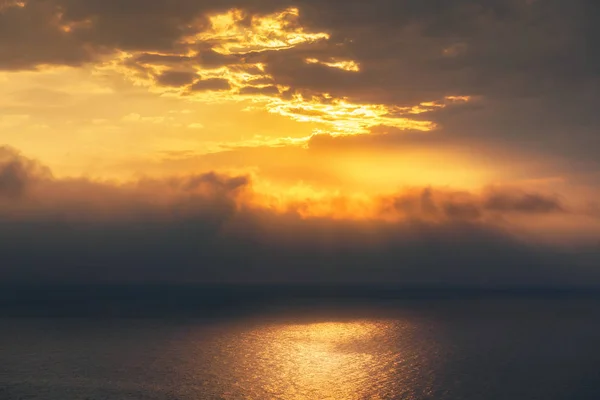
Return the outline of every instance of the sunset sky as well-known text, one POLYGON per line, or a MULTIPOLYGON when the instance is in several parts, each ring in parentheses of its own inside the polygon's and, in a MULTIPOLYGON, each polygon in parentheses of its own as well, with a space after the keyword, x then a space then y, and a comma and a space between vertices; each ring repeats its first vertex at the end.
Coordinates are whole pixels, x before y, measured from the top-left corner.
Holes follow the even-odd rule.
POLYGON ((600 46, 600 4, 593 0, 220 0, 0 0, 0 279, 18 281, 167 282, 372 282, 478 284, 600 284, 600 46))

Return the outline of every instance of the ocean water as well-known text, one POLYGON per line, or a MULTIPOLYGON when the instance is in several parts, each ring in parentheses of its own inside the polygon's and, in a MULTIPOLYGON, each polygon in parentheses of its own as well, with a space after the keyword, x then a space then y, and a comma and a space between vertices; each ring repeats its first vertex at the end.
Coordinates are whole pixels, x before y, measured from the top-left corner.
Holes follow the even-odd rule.
POLYGON ((165 315, 142 318, 124 317, 0 318, 0 399, 93 400, 316 399, 463 399, 467 400, 568 399, 600 399, 600 314, 596 300, 504 300, 498 301, 452 301, 357 303, 328 306, 281 307, 225 317, 172 317, 165 315))

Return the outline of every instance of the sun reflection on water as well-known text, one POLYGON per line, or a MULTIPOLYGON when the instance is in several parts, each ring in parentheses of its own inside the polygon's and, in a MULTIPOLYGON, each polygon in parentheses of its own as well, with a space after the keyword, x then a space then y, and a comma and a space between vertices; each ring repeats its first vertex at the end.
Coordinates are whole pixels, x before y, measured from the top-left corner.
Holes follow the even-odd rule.
POLYGON ((388 347, 381 345, 391 327, 388 322, 333 322, 266 326, 251 332, 244 340, 244 351, 239 355, 243 361, 246 379, 252 376, 249 392, 254 392, 259 386, 263 396, 276 399, 324 399, 346 400, 369 398, 380 398, 373 393, 382 392, 375 387, 383 383, 394 369, 397 355, 388 347))

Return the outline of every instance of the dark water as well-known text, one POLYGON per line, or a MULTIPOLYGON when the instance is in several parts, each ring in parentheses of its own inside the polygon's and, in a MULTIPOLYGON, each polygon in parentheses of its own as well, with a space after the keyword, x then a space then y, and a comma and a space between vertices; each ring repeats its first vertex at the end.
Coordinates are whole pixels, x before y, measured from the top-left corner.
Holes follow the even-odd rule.
POLYGON ((158 400, 249 399, 470 399, 600 399, 600 314, 597 301, 556 299, 481 301, 471 299, 462 301, 428 301, 339 304, 334 307, 286 307, 224 318, 159 317, 149 318, 0 318, 0 400, 33 399, 56 400, 79 399, 101 400, 154 399, 158 400))

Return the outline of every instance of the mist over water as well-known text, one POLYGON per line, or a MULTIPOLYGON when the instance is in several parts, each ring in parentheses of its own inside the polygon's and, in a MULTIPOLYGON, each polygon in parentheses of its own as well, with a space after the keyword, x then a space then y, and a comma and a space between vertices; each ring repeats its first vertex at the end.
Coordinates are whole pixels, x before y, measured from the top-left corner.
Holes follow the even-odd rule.
POLYGON ((437 300, 361 302, 295 306, 289 304, 227 317, 155 316, 150 318, 112 317, 21 318, 7 317, 0 319, 0 400, 29 399, 59 400, 72 399, 150 399, 154 400, 241 399, 533 399, 600 399, 600 314, 597 299, 557 299, 437 300))

